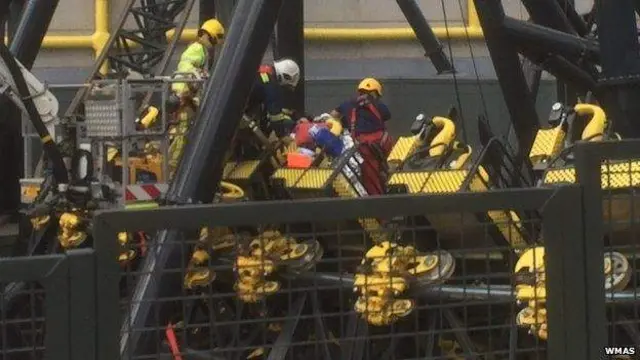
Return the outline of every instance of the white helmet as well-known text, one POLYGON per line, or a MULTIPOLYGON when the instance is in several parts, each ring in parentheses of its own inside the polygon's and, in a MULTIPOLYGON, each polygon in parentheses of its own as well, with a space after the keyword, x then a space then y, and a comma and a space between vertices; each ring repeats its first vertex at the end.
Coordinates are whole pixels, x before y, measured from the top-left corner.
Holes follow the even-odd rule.
POLYGON ((282 59, 274 62, 274 67, 278 81, 281 85, 285 85, 293 87, 296 87, 300 79, 300 69, 297 63, 290 59, 282 59))

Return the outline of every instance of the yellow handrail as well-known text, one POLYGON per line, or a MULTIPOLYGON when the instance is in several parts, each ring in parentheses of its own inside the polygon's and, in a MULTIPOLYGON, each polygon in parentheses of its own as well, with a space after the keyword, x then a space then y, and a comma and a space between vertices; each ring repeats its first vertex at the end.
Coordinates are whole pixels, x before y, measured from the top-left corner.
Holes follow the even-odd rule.
MULTIPOLYGON (((95 8, 95 29, 93 34, 87 35, 48 35, 44 37, 42 47, 49 49, 82 49, 89 48, 93 49, 97 58, 104 48, 110 36, 109 29, 110 16, 109 11, 109 0, 94 0, 95 8)), ((409 26, 402 28, 304 28, 305 39, 312 41, 370 41, 393 40, 398 41, 416 39, 415 34, 409 26)), ((482 39, 483 35, 475 8, 473 0, 468 0, 467 8, 468 12, 467 26, 434 27, 433 31, 438 38, 448 38, 453 40, 482 39)), ((184 29, 180 40, 184 42, 195 41, 197 34, 197 29, 184 29)), ((172 36, 174 31, 170 31, 167 35, 172 36)))

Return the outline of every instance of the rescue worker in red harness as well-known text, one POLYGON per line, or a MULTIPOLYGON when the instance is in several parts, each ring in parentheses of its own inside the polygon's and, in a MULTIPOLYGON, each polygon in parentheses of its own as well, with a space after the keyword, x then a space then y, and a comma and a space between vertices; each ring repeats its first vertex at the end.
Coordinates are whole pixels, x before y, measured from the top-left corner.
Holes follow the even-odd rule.
POLYGON ((386 128, 386 122, 391 118, 391 114, 387 106, 381 101, 382 89, 380 82, 373 78, 365 78, 359 83, 357 96, 343 103, 331 112, 332 117, 340 120, 345 128, 350 129, 351 134, 357 143, 358 149, 364 161, 362 168, 363 184, 369 195, 379 195, 385 193, 385 185, 384 174, 386 170, 386 159, 392 148, 393 142, 386 128))

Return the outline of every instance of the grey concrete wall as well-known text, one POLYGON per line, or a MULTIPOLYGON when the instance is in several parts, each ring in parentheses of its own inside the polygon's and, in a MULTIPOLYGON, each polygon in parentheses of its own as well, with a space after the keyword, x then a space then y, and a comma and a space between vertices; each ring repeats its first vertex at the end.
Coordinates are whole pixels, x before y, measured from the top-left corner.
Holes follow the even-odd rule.
MULTIPOLYGON (((387 27, 399 27, 406 26, 404 19, 394 0, 305 0, 305 21, 309 27, 362 27, 366 28, 387 27)), ((94 26, 94 2, 90 0, 65 0, 60 2, 57 12, 54 17, 50 28, 52 34, 81 34, 92 33, 94 26)), ((417 0, 427 19, 435 25, 444 25, 445 21, 455 24, 463 23, 467 16, 467 0, 417 0)), ((519 0, 502 0, 507 15, 519 18, 526 18, 526 13, 519 0)), ((111 27, 115 27, 120 16, 128 0, 108 0, 111 17, 111 27)), ((576 5, 580 11, 587 11, 592 5, 594 0, 576 0, 576 5)), ((190 18, 190 25, 195 26, 197 19, 197 1, 190 18)))
MULTIPOLYGON (((307 27, 333 28, 338 27, 374 28, 407 27, 395 2, 391 0, 305 0, 305 19, 307 27)), ((423 57, 423 52, 417 42, 411 41, 400 42, 379 41, 373 42, 328 43, 310 42, 306 44, 307 56, 314 59, 353 59, 386 57, 419 58, 423 57)), ((49 35, 82 35, 91 34, 94 29, 94 0, 63 0, 60 4, 52 22, 49 35)), ((459 26, 465 23, 467 18, 467 0, 417 0, 425 15, 434 27, 446 24, 450 26, 459 26)), ((92 63, 93 57, 91 50, 57 50, 43 50, 36 62, 36 67, 88 67, 92 63)), ((127 0, 107 0, 109 4, 111 29, 115 29, 127 0)), ((526 19, 527 15, 519 0, 502 0, 508 15, 526 19)), ((444 44, 447 48, 451 47, 451 51, 455 57, 470 57, 471 51, 466 41, 455 41, 450 44, 444 44)), ((474 56, 487 56, 481 41, 475 41, 472 48, 474 56)), ((579 10, 587 10, 591 5, 593 0, 576 0, 579 10)), ((197 4, 190 15, 190 27, 196 26, 197 17, 197 4)))

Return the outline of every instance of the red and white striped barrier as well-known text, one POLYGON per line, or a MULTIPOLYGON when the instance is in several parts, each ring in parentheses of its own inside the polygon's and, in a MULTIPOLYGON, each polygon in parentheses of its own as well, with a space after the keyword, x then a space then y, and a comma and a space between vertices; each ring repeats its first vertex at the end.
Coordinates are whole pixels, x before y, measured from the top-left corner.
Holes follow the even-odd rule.
POLYGON ((168 189, 168 184, 143 184, 139 185, 130 185, 126 187, 125 200, 128 201, 148 201, 155 200, 165 193, 168 189))

